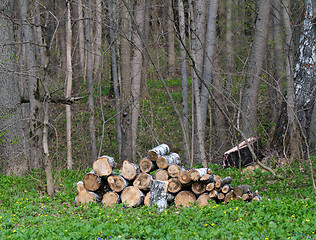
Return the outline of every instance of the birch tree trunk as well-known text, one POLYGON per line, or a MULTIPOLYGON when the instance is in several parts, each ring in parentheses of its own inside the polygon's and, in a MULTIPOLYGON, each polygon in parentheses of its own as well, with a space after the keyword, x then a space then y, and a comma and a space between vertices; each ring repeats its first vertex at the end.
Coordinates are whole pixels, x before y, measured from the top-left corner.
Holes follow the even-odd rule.
POLYGON ((114 87, 115 101, 115 106, 117 115, 116 116, 116 121, 117 137, 118 143, 119 159, 121 159, 122 145, 122 140, 121 119, 121 115, 119 114, 121 110, 120 95, 119 88, 118 75, 117 64, 116 51, 116 47, 115 24, 114 26, 115 20, 116 4, 116 0, 108 0, 108 4, 110 19, 109 17, 110 35, 111 57, 111 70, 113 83, 114 87))
MULTIPOLYGON (((182 89, 181 91, 182 95, 182 115, 185 132, 184 134, 187 134, 187 139, 189 139, 189 120, 188 122, 189 116, 188 114, 189 110, 189 105, 188 86, 187 67, 186 52, 185 47, 186 49, 185 28, 185 20, 184 9, 183 0, 178 0, 179 23, 179 28, 180 34, 179 32, 180 40, 180 55, 181 67, 182 89)), ((185 136, 183 136, 184 162, 189 164, 190 160, 190 153, 187 148, 186 145, 185 140, 185 136)))
MULTIPOLYGON (((71 97, 72 85, 72 59, 71 55, 72 45, 72 38, 71 17, 71 9, 70 1, 66 0, 67 13, 66 28, 66 64, 67 72, 66 85, 65 98, 69 98, 71 97)), ((72 126, 71 107, 70 105, 66 105, 66 130, 67 152, 67 167, 68 169, 72 169, 73 162, 72 157, 72 142, 71 138, 72 126)))
POLYGON ((89 116, 89 133, 91 152, 91 157, 92 162, 97 159, 96 137, 95 136, 95 122, 94 101, 94 89, 93 72, 92 45, 91 20, 91 13, 88 8, 86 12, 85 29, 87 56, 87 78, 89 94, 88 98, 89 116))
MULTIPOLYGON (((0 117, 0 138, 1 142, 0 147, 0 164, 1 172, 9 174, 24 175, 28 169, 28 165, 26 157, 23 153, 24 142, 22 122, 22 116, 18 80, 17 76, 14 73, 17 68, 14 55, 15 52, 14 45, 8 44, 10 45, 5 45, 0 48, 0 59, 1 63, 0 68, 0 110, 1 108, 0 117)), ((12 22, 10 21, 13 11, 13 1, 9 0, 2 0, 0 3, 0 43, 14 43, 14 36, 12 22)))
POLYGON ((254 137, 257 133, 257 100, 259 91, 259 87, 261 82, 260 77, 262 70, 263 61, 265 54, 266 43, 268 32, 268 23, 271 3, 270 5, 270 0, 258 0, 258 16, 253 41, 248 63, 243 95, 241 101, 241 117, 242 129, 247 137, 254 137))
POLYGON ((100 63, 102 52, 102 1, 100 0, 95 0, 95 32, 94 51, 94 64, 93 62, 94 70, 94 76, 98 76, 98 75, 100 68, 100 63))
POLYGON ((30 108, 29 113, 30 119, 30 128, 29 132, 31 153, 30 160, 31 158, 30 167, 36 169, 42 167, 42 130, 41 126, 42 118, 42 106, 40 102, 40 81, 37 77, 37 65, 35 56, 36 52, 34 45, 34 33, 32 28, 28 21, 29 0, 19 0, 18 2, 20 17, 23 25, 22 30, 24 35, 25 47, 26 56, 24 56, 26 62, 28 81, 28 87, 30 103, 30 108))

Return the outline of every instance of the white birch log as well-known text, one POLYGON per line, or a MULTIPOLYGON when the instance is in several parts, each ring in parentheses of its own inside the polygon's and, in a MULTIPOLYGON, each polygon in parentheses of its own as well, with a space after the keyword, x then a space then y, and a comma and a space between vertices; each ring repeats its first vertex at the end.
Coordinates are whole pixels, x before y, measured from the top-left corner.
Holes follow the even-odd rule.
POLYGON ((157 166, 161 169, 165 169, 172 164, 179 164, 181 163, 180 156, 176 153, 171 153, 170 155, 166 155, 158 157, 157 161, 156 159, 157 166))
POLYGON ((128 186, 130 185, 130 181, 129 183, 123 176, 116 175, 118 176, 109 176, 107 179, 108 183, 110 187, 113 191, 118 193, 122 191, 128 186))
POLYGON ((111 175, 115 166, 115 162, 114 158, 110 157, 111 156, 104 155, 95 160, 93 164, 93 169, 97 175, 98 174, 100 176, 107 176, 111 175))
POLYGON ((150 159, 146 158, 143 158, 140 160, 139 167, 142 173, 143 172, 148 173, 157 169, 158 169, 158 167, 154 161, 153 163, 150 159))
POLYGON ((136 207, 144 203, 144 199, 145 195, 140 189, 134 186, 130 186, 126 188, 125 188, 122 193, 121 196, 121 200, 124 205, 130 207, 136 207))
POLYGON ((146 173, 140 173, 135 179, 133 183, 133 186, 137 187, 142 190, 145 191, 146 191, 150 190, 152 181, 153 180, 152 176, 146 173))
POLYGON ((84 175, 83 179, 82 180, 84 187, 89 191, 94 191, 98 190, 101 186, 101 177, 92 170, 92 171, 84 175))
POLYGON ((161 156, 169 154, 170 150, 168 145, 166 144, 162 144, 148 151, 148 157, 151 161, 155 161, 157 160, 159 156, 161 156))
POLYGON ((206 174, 210 174, 211 172, 211 170, 207 168, 199 168, 197 169, 191 169, 189 172, 190 176, 193 181, 197 181, 201 179, 200 178, 206 174))
POLYGON ((186 170, 183 167, 176 164, 171 164, 168 168, 167 170, 169 175, 171 178, 176 177, 178 177, 180 174, 180 172, 186 170))
POLYGON ((166 181, 169 179, 169 176, 167 171, 166 170, 158 169, 156 172, 154 178, 155 176, 155 180, 166 181))
POLYGON ((160 212, 167 208, 167 195, 168 183, 167 181, 163 181, 153 180, 152 182, 152 186, 150 192, 150 199, 149 204, 150 206, 154 206, 156 205, 158 209, 158 212, 160 212))

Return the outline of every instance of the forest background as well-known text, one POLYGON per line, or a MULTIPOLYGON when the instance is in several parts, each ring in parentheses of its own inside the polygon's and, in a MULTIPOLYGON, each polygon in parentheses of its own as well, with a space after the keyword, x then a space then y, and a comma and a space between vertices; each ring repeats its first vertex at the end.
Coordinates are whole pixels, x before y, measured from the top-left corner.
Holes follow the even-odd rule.
POLYGON ((98 156, 106 154, 114 157, 119 165, 126 159, 135 163, 147 155, 148 150, 162 143, 167 143, 173 151, 180 154, 183 166, 221 164, 224 152, 250 137, 259 137, 262 144, 262 150, 269 161, 261 166, 276 176, 273 168, 282 160, 288 165, 293 163, 310 174, 316 191, 313 174, 313 164, 316 140, 315 94, 316 88, 315 0, 298 1, 282 0, 170 1, 148 0, 135 1, 123 0, 75 0, 71 1, 57 0, 30 1, 26 0, 2 0, 0 4, 0 107, 1 173, 21 175, 39 169, 44 169, 47 177, 47 191, 51 196, 54 192, 52 170, 88 168, 98 156))

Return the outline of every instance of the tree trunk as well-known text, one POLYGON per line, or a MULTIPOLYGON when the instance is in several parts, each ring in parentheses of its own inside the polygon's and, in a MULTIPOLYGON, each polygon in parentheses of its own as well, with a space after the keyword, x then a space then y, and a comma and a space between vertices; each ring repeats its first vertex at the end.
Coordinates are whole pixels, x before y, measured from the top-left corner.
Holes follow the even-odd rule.
POLYGON ((167 25, 168 25, 167 29, 167 33, 168 57, 168 72, 169 78, 173 78, 174 77, 175 67, 175 52, 174 33, 174 22, 173 5, 172 1, 166 1, 167 7, 169 9, 165 12, 169 13, 167 15, 167 25))
POLYGON ((192 169, 189 171, 190 177, 191 180, 196 181, 200 180, 201 177, 207 174, 210 174, 211 172, 211 170, 207 168, 200 168, 198 169, 192 169))
MULTIPOLYGON (((71 16, 70 1, 66 0, 67 8, 66 34, 66 56, 67 74, 66 87, 65 94, 65 98, 71 98, 72 86, 72 35, 71 16)), ((70 105, 66 105, 66 130, 67 152, 67 167, 68 169, 72 169, 73 162, 72 155, 72 139, 71 135, 72 131, 72 122, 71 111, 71 107, 70 105)))
POLYGON ((232 14, 233 4, 232 0, 227 0, 226 3, 227 4, 226 9, 226 60, 226 76, 225 87, 226 85, 225 93, 229 96, 231 95, 233 80, 233 74, 234 58, 233 41, 232 20, 232 14))
POLYGON ((109 23, 110 29, 110 35, 111 57, 111 70, 113 83, 115 98, 115 106, 117 115, 116 116, 116 124, 117 136, 118 146, 119 158, 121 161, 122 145, 122 138, 121 119, 121 115, 120 113, 121 109, 120 96, 119 85, 118 76, 117 59, 116 57, 115 30, 114 26, 115 20, 116 4, 116 0, 113 3, 113 0, 108 0, 108 5, 110 17, 109 23))
MULTIPOLYGON (((0 110, 1 108, 0 117, 0 138, 1 142, 0 147, 0 164, 1 172, 9 174, 24 175, 28 169, 28 165, 26 157, 23 152, 23 143, 24 141, 22 123, 22 116, 19 91, 18 79, 14 73, 17 69, 15 59, 13 56, 15 52, 14 49, 14 44, 0 47, 0 57, 1 61, 0 70, 0 110)), ((0 2, 0 43, 14 43, 14 36, 12 23, 10 19, 13 12, 13 1, 5 0, 0 2)))
POLYGON ((31 157, 30 168, 40 168, 42 165, 42 130, 41 126, 42 118, 42 106, 39 100, 40 96, 40 80, 36 77, 37 75, 36 68, 37 66, 35 54, 36 52, 33 44, 34 42, 33 36, 34 36, 33 30, 28 22, 29 0, 18 0, 20 16, 23 24, 24 41, 27 42, 25 46, 26 54, 25 58, 26 62, 28 81, 28 85, 30 104, 30 128, 29 132, 31 153, 31 157))
POLYGON ((88 8, 86 11, 85 29, 87 56, 87 78, 89 94, 88 98, 89 116, 89 136, 90 140, 91 156, 93 162, 97 157, 96 139, 95 132, 95 125, 94 98, 94 88, 93 71, 92 50, 92 45, 91 20, 91 13, 88 8))
POLYGON ((271 3, 270 5, 270 0, 258 0, 258 14, 252 47, 250 54, 248 63, 246 76, 243 93, 241 101, 241 111, 242 129, 246 136, 247 137, 251 137, 256 136, 257 132, 257 101, 259 90, 260 82, 260 76, 262 71, 262 67, 265 54, 266 43, 268 32, 268 23, 271 3))
MULTIPOLYGON (((186 50, 185 26, 185 20, 184 11, 183 0, 178 0, 179 23, 180 47, 180 55, 181 67, 182 89, 181 91, 182 95, 182 116, 184 128, 185 132, 183 134, 187 134, 187 139, 189 139, 189 118, 188 114, 189 110, 189 101, 187 71, 186 50)), ((190 152, 186 145, 185 136, 183 135, 183 144, 184 154, 183 158, 185 163, 189 163, 190 161, 190 152)))

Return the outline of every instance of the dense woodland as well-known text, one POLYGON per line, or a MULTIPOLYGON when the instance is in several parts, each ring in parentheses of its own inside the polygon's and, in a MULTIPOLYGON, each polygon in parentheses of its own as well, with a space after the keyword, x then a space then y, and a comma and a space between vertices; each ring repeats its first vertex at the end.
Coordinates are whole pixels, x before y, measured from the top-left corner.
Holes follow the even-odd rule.
MULTIPOLYGON (((53 193, 51 174, 54 169, 88 167, 99 156, 106 154, 114 157, 119 166, 125 160, 136 163, 147 154, 148 150, 164 142, 181 155, 182 165, 189 166, 200 164, 205 167, 210 163, 222 163, 224 152, 251 137, 259 137, 262 147, 262 153, 272 161, 282 158, 288 164, 295 162, 305 171, 310 172, 314 182, 312 160, 316 152, 316 112, 315 108, 316 74, 315 14, 316 10, 316 0, 254 0, 203 0, 199 1, 185 0, 164 1, 160 0, 43 0, 39 1, 21 0, 0 0, 0 153, 1 173, 22 175, 33 169, 45 169, 49 194, 53 193)), ((273 167, 261 163, 262 167, 274 174, 273 167)))

